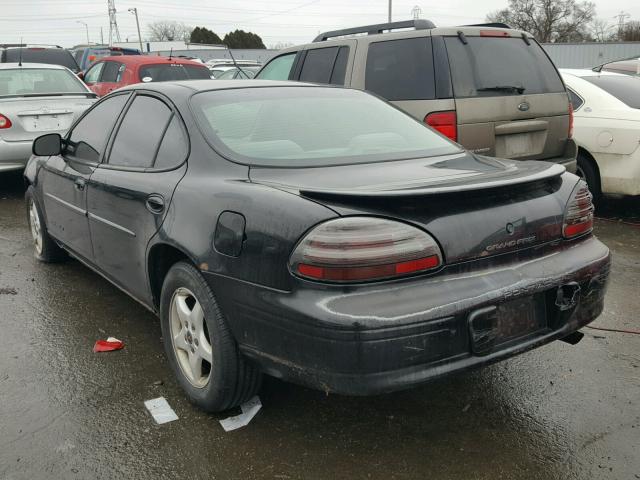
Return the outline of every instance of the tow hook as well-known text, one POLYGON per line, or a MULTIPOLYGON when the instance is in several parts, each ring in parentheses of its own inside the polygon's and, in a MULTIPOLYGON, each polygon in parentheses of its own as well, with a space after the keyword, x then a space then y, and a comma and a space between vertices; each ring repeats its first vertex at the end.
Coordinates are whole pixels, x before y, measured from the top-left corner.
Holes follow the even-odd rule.
POLYGON ((578 331, 576 331, 560 339, 561 340, 571 345, 575 345, 581 341, 584 336, 584 334, 578 331))

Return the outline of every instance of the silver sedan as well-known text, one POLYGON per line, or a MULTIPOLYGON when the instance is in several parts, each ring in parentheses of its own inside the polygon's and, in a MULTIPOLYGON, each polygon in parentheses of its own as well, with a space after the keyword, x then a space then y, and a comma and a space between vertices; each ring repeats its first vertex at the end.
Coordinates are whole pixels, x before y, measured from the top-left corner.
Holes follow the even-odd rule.
POLYGON ((57 133, 64 134, 78 117, 95 101, 96 97, 77 76, 64 66, 30 63, 0 63, 0 172, 23 169, 30 156, 33 140, 44 133, 57 133))

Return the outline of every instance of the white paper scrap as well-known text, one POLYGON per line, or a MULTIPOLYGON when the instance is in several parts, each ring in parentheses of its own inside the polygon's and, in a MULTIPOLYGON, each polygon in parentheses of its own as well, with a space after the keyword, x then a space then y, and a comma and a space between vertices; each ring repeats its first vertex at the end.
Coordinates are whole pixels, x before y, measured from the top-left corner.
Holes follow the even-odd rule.
POLYGON ((219 421, 224 430, 227 432, 241 428, 249 424, 261 408, 262 406, 261 402, 258 396, 255 396, 240 406, 242 413, 239 415, 226 418, 219 421))
POLYGON ((146 407, 153 417, 157 424, 162 424, 170 422, 178 419, 178 417, 170 406, 167 401, 164 397, 159 397, 159 398, 148 400, 144 402, 145 407, 146 407))

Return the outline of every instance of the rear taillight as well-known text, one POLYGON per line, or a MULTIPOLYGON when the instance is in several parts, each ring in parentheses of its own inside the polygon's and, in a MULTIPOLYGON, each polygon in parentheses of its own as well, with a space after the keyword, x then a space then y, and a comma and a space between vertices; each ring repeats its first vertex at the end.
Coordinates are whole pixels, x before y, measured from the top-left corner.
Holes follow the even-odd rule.
POLYGON ((440 112, 434 112, 427 115, 424 120, 425 123, 449 138, 454 141, 457 141, 457 119, 455 111, 444 111, 440 112))
POLYGON ((436 269, 442 265, 442 257, 439 246, 429 234, 412 226, 399 222, 373 217, 346 217, 325 222, 311 230, 300 242, 292 254, 290 261, 290 268, 296 275, 314 280, 330 282, 359 282, 391 278, 436 269))
POLYGON ((580 180, 573 190, 571 197, 566 207, 565 212, 563 226, 563 236, 566 238, 572 238, 589 232, 593 230, 594 214, 593 216, 594 209, 592 201, 592 195, 589 190, 587 185, 584 181, 580 180))
POLYGON ((573 107, 571 103, 569 103, 569 110, 568 108, 569 116, 569 123, 568 134, 568 138, 572 138, 573 137, 574 119, 574 111, 573 107))
POLYGON ((4 115, 0 114, 0 129, 6 129, 11 127, 12 125, 12 123, 9 118, 4 115))

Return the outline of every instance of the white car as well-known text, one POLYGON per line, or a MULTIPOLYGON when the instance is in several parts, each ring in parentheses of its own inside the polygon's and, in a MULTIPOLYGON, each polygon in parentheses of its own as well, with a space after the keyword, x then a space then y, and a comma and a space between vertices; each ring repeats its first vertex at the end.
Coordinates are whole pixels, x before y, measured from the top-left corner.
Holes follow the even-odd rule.
POLYGON ((561 69, 560 71, 567 86, 574 111, 574 138, 579 148, 577 161, 578 165, 577 173, 585 179, 594 195, 601 194, 640 195, 640 77, 603 71, 597 72, 586 69, 561 69))

